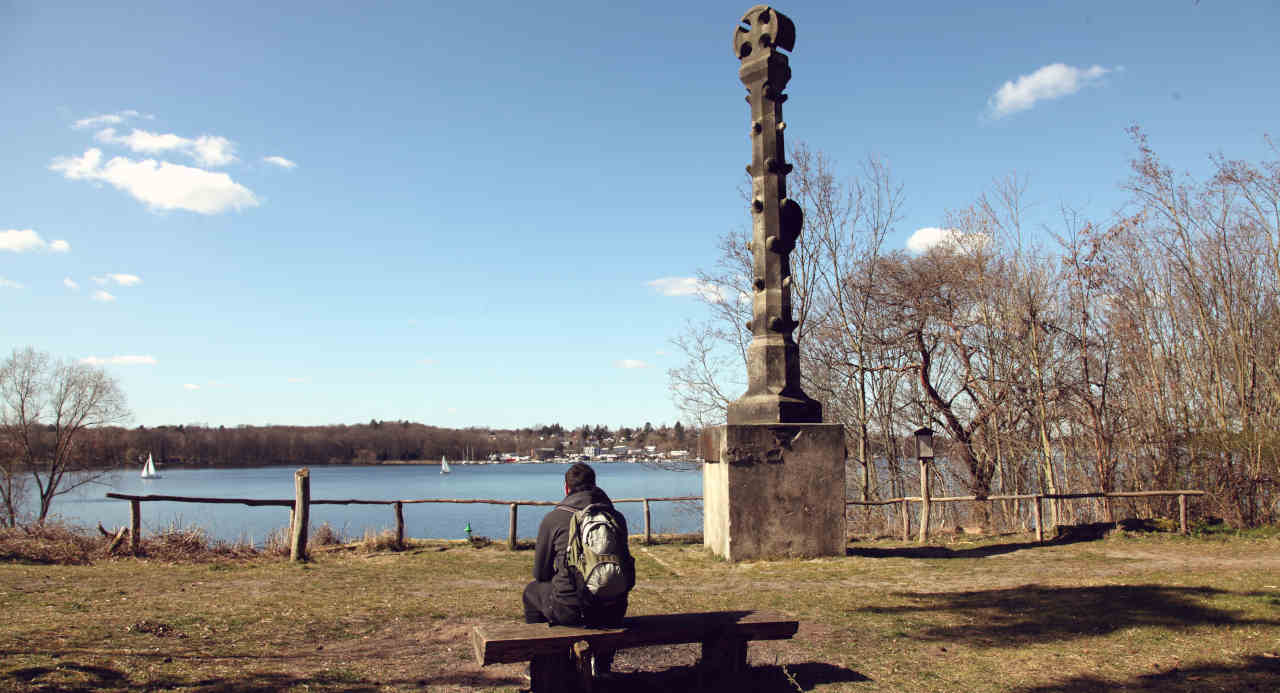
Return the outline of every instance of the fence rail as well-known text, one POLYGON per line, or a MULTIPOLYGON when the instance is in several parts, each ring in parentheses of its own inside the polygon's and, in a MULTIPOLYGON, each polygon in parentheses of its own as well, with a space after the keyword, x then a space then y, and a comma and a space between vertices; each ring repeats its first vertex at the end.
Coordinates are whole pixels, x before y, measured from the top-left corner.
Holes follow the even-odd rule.
MULTIPOLYGON (((309 505, 392 505, 395 521, 396 545, 403 546, 405 537, 403 505, 436 503, 505 505, 509 507, 509 520, 508 547, 513 549, 517 546, 518 526, 518 507, 523 506, 556 506, 558 502, 535 500, 476 499, 437 498, 392 500, 346 499, 315 499, 309 497, 309 470, 303 469, 295 473, 295 499, 220 498, 148 494, 142 495, 106 493, 106 498, 129 501, 131 508, 130 548, 135 555, 140 551, 141 521, 141 504, 145 502, 161 502, 235 504, 258 507, 269 506, 290 508, 290 554, 292 560, 302 560, 305 556, 309 505), (303 513, 296 512, 299 507, 304 509, 303 513)), ((698 501, 702 496, 682 496, 678 497, 650 497, 613 499, 613 503, 643 503, 644 541, 649 544, 652 540, 650 503, 655 502, 698 501)))
POLYGON ((927 541, 929 522, 929 505, 933 503, 1004 501, 1017 500, 1034 500, 1036 541, 1044 541, 1043 501, 1097 498, 1133 498, 1171 496, 1178 496, 1180 533, 1188 534, 1187 513, 1187 497, 1206 495, 1203 490, 1186 489, 1142 491, 1079 493, 993 495, 980 498, 973 495, 963 496, 935 497, 929 496, 927 485, 922 496, 907 496, 889 499, 865 501, 847 500, 845 505, 870 506, 899 505, 902 538, 905 542, 910 536, 910 503, 917 503, 921 505, 919 513, 920 519, 919 542, 927 541))
MULTIPOLYGON (((558 502, 537 500, 476 499, 437 498, 390 500, 347 499, 310 499, 309 469, 303 468, 295 472, 295 497, 291 499, 217 498, 147 494, 141 495, 106 493, 107 498, 130 501, 131 510, 130 547, 135 556, 139 551, 141 531, 141 503, 146 502, 176 502, 288 507, 290 511, 290 554, 292 560, 305 560, 310 505, 392 505, 395 521, 395 540, 398 547, 405 544, 403 506, 410 504, 441 503, 506 505, 509 509, 508 547, 515 550, 518 533, 518 507, 523 506, 556 506, 558 502)), ((903 541, 910 538, 910 503, 921 503, 919 541, 927 541, 929 528, 929 506, 933 503, 1034 500, 1036 541, 1044 541, 1043 501, 1097 498, 1128 498, 1178 496, 1180 529, 1182 535, 1187 533, 1187 497, 1205 495, 1205 491, 1192 489, 1093 493, 993 495, 982 498, 972 495, 965 496, 931 497, 927 483, 922 488, 922 495, 869 501, 846 500, 846 506, 874 506, 897 505, 899 509, 903 541)), ((650 503, 655 502, 700 501, 702 496, 615 498, 614 503, 643 503, 644 543, 652 542, 650 503)))

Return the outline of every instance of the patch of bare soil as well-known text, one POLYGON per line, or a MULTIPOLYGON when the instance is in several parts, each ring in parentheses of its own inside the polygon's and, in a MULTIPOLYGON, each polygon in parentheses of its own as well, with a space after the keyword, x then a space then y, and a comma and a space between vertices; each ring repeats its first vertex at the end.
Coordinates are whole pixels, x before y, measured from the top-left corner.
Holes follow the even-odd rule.
POLYGON ((470 637, 475 621, 437 621, 407 630, 388 628, 370 635, 316 646, 315 651, 304 653, 313 659, 330 660, 335 664, 359 670, 376 671, 378 684, 400 688, 427 688, 433 691, 458 691, 489 690, 502 687, 515 688, 528 685, 523 677, 524 667, 517 665, 497 665, 481 669, 475 662, 470 637))

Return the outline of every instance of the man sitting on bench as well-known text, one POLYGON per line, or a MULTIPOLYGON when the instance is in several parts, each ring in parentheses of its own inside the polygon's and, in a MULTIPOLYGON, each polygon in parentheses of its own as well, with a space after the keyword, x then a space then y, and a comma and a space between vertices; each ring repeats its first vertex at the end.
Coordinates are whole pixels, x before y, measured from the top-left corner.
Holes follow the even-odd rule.
MULTIPOLYGON (((627 608, 627 595, 635 581, 634 561, 627 544, 628 533, 625 518, 615 510, 609 496, 595 485, 595 471, 585 463, 575 463, 564 473, 565 498, 543 519, 538 532, 533 565, 533 581, 524 589, 523 600, 526 623, 599 627, 620 625, 627 608)), ((591 674, 598 677, 608 676, 614 652, 601 650, 593 657, 591 674)))

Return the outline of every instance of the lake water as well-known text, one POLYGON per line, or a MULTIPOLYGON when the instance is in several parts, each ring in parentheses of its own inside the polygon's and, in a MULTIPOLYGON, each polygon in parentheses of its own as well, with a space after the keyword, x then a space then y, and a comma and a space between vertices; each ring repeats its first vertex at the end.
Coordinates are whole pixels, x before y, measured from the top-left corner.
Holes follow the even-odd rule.
MULTIPOLYGON (((440 474, 438 465, 311 466, 311 499, 405 500, 435 498, 558 501, 563 497, 563 477, 567 463, 473 465, 451 464, 451 474, 440 474)), ((160 479, 144 480, 135 472, 112 474, 103 484, 86 486, 55 499, 51 514, 76 525, 114 527, 130 525, 128 501, 104 498, 107 492, 226 498, 292 499, 294 466, 225 469, 161 469, 160 479)), ((142 503, 143 537, 174 525, 200 527, 213 539, 261 543, 268 534, 289 524, 289 508, 156 501, 142 503)), ((469 522, 474 534, 504 541, 508 535, 509 509, 507 505, 430 503, 404 505, 405 535, 414 538, 465 538, 464 529, 469 522)), ((701 471, 672 471, 631 463, 594 464, 598 485, 615 498, 698 496, 703 492, 701 471)), ((395 527, 392 506, 352 506, 312 505, 309 517, 313 528, 325 522, 352 539, 395 527)), ((699 532, 703 529, 700 503, 651 502, 651 519, 653 532, 699 532)), ((518 511, 518 536, 535 538, 538 525, 550 507, 521 506, 518 511)), ((617 506, 625 515, 632 533, 644 532, 642 503, 624 503, 617 506)))

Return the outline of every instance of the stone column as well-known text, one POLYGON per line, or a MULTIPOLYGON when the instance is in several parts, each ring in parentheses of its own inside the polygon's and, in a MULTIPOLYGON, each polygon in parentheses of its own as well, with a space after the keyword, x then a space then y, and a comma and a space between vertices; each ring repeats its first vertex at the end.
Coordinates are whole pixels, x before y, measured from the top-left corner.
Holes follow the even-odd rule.
POLYGON ((748 326, 753 335, 747 353, 748 391, 727 408, 728 425, 708 430, 702 442, 704 485, 704 543, 717 554, 730 560, 802 556, 843 555, 845 543, 845 487, 843 426, 822 423, 821 405, 802 391, 798 347, 792 335, 790 256, 803 226, 803 212, 798 203, 786 197, 786 176, 793 167, 785 162, 783 104, 788 97, 782 93, 792 74, 784 52, 794 48, 795 28, 790 19, 764 4, 749 9, 734 32, 733 49, 740 62, 739 77, 746 87, 751 111, 750 135, 753 155, 748 171, 752 177, 753 316, 748 326))

